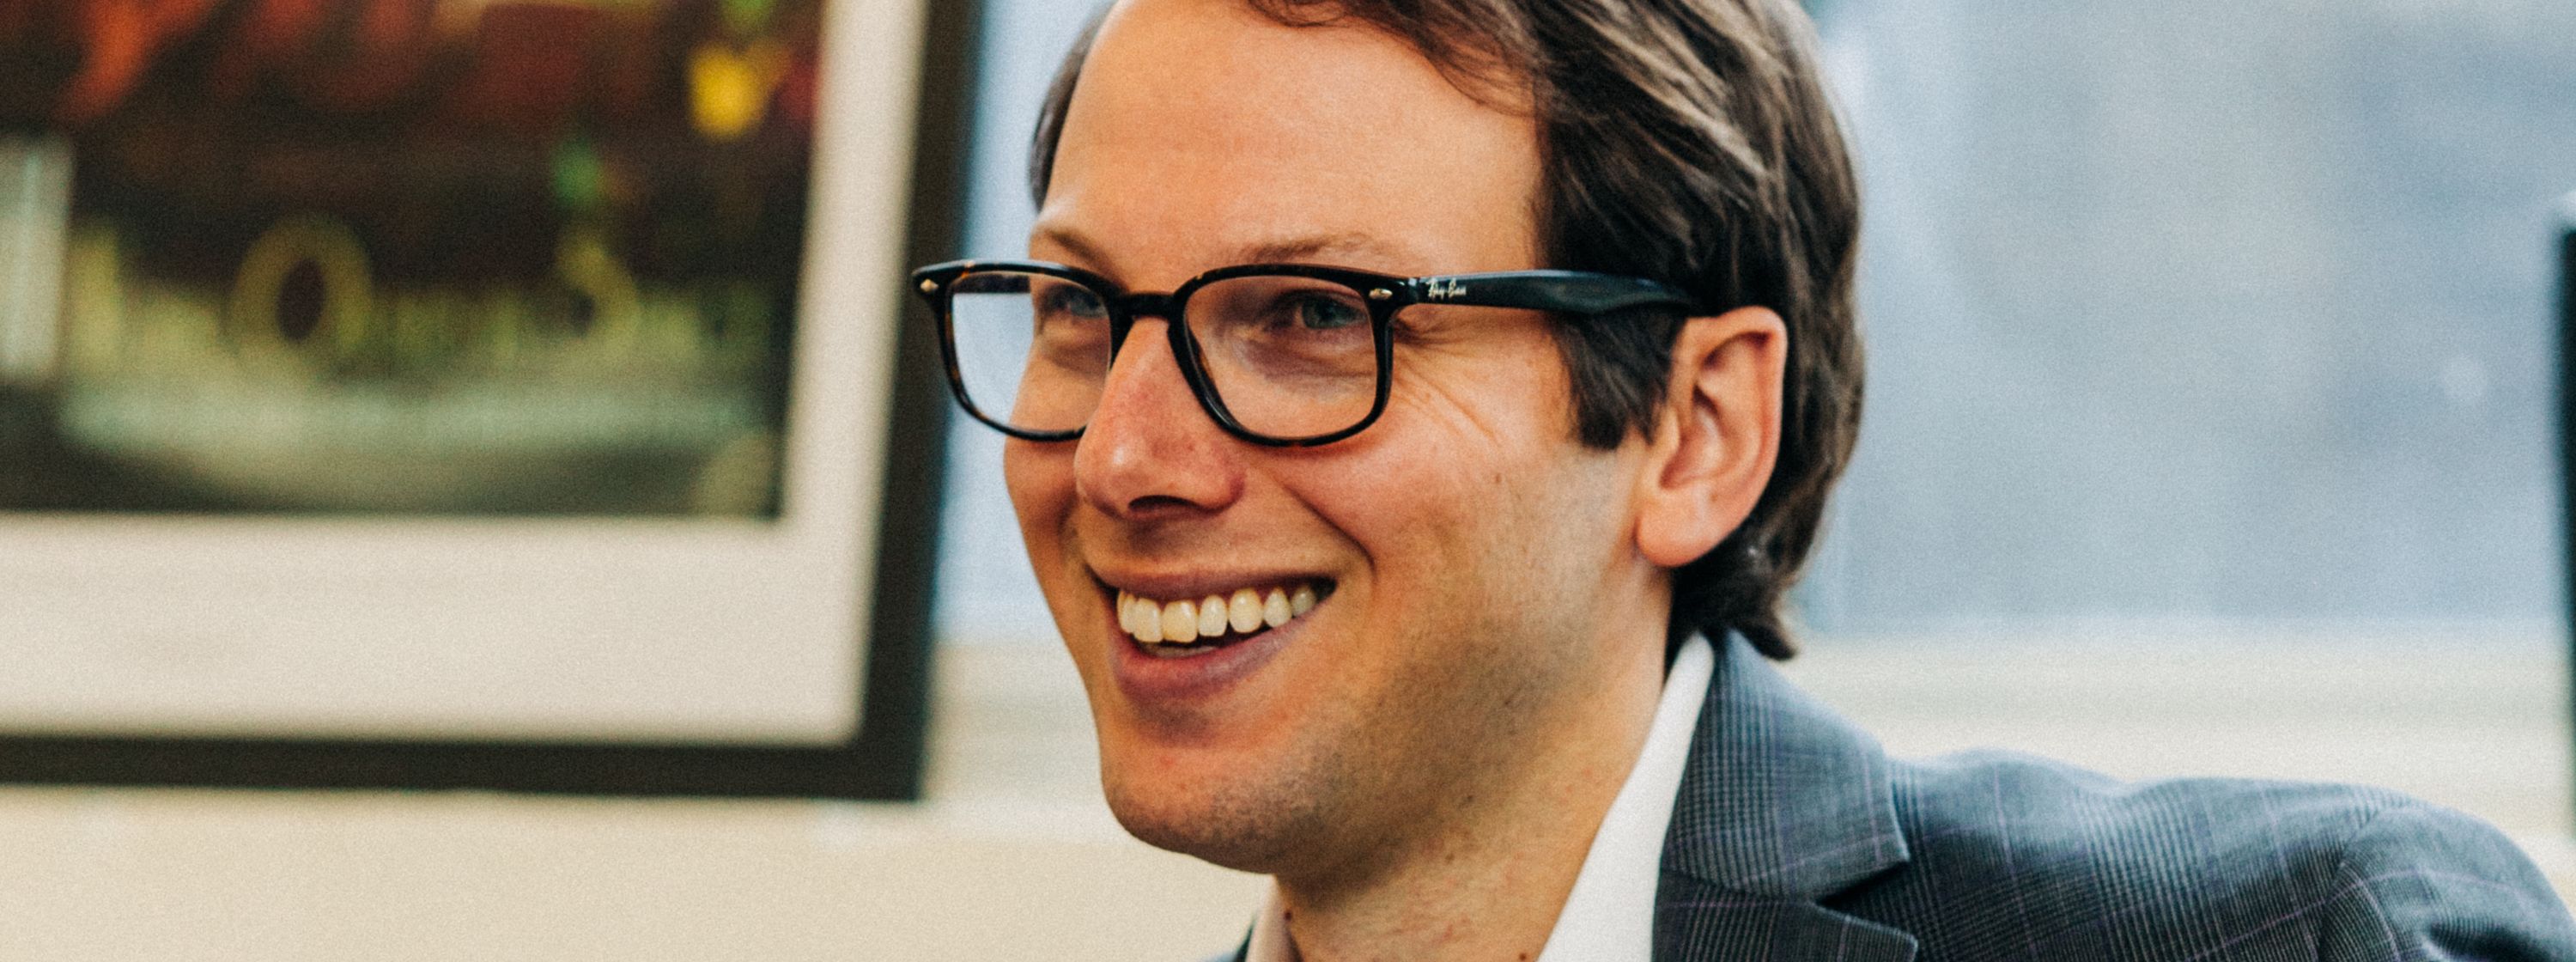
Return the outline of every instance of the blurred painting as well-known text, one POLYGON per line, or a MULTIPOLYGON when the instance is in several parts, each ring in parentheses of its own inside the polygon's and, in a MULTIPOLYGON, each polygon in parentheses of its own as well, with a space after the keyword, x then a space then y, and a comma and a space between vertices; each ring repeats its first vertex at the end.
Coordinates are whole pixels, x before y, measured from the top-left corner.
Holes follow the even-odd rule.
POLYGON ((0 0, 0 511, 428 515, 777 516, 817 108, 820 0, 0 0))

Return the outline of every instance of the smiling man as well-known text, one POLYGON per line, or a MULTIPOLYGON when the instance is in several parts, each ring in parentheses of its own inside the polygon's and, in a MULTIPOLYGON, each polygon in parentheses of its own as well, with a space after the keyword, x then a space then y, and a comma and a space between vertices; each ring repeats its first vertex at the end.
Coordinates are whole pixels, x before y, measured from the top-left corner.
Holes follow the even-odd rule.
POLYGON ((915 277, 943 327, 953 382, 968 412, 1011 435, 1003 466, 1029 552, 1093 708, 1107 800, 1123 825, 1146 842, 1277 879, 1241 953, 1262 960, 2576 958, 2565 911, 2510 843, 2464 817, 2369 789, 2212 781, 2122 785, 2040 761, 1993 755, 1904 764, 1788 686, 1764 661, 1793 651, 1778 610, 1853 442, 1861 367, 1850 302, 1858 199, 1800 10, 1783 0, 1129 1, 1113 7, 1065 67, 1037 135, 1032 259, 938 264, 915 277))

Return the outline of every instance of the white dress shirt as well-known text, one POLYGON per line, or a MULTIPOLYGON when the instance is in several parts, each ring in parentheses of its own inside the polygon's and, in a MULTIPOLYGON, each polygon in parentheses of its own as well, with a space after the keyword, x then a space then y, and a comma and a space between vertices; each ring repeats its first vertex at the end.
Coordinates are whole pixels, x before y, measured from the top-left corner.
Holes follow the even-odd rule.
MULTIPOLYGON (((1714 650, 1704 636, 1687 639, 1670 666, 1650 729, 1639 756, 1597 830, 1576 881, 1537 962, 1608 962, 1650 959, 1656 891, 1660 877, 1660 860, 1671 811, 1686 768, 1689 746, 1714 667, 1714 650)), ((1245 962, 1295 962, 1299 959, 1287 932, 1285 911, 1275 882, 1254 922, 1245 962)))

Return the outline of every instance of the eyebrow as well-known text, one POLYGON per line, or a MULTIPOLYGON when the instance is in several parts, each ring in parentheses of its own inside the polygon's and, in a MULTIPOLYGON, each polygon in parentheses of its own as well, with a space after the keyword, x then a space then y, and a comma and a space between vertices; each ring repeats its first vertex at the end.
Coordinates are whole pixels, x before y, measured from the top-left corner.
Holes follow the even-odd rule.
MULTIPOLYGON (((1238 250, 1230 264, 1273 263, 1309 263, 1340 257, 1359 257, 1371 263, 1340 264, 1336 266, 1368 267, 1403 274, 1402 266, 1419 264, 1421 260, 1410 251, 1367 234, 1355 232, 1333 232, 1259 242, 1238 250)), ((1116 274, 1111 259, 1103 255, 1102 248, 1080 230, 1064 225, 1041 226, 1032 237, 1032 248, 1044 243, 1063 249, 1083 266, 1112 275, 1116 274)), ((1231 265, 1209 264, 1206 268, 1231 265)))
POLYGON ((1357 233, 1332 233, 1258 244, 1244 250, 1243 257, 1248 262, 1295 262, 1311 260, 1330 255, 1362 255, 1385 261, 1404 262, 1407 254, 1371 236, 1357 233))
POLYGON ((1098 248, 1079 230, 1063 226, 1043 226, 1032 235, 1029 246, 1033 255, 1040 243, 1050 243, 1071 253, 1069 260, 1077 262, 1076 266, 1085 266, 1107 273, 1112 273, 1107 258, 1101 256, 1098 248))

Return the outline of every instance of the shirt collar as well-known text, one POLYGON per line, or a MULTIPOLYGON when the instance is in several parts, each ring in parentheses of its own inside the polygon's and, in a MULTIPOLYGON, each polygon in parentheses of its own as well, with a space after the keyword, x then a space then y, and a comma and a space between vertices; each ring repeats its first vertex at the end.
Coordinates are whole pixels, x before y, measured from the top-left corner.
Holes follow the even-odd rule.
MULTIPOLYGON (((1695 728, 1707 696, 1715 658, 1707 638, 1695 635, 1684 643, 1671 664, 1643 747, 1596 833, 1579 874, 1538 962, 1608 959, 1648 959, 1651 953, 1656 894, 1668 823, 1687 765, 1695 728)), ((1255 920, 1244 962, 1292 962, 1297 958, 1287 933, 1285 911, 1274 882, 1255 920)))

